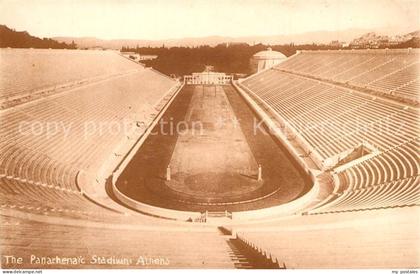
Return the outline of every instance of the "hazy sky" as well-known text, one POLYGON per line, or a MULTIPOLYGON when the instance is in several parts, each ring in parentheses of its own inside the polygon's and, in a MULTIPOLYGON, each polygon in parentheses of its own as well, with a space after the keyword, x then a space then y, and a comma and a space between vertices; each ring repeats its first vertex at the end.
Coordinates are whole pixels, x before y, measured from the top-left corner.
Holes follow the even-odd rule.
POLYGON ((234 36, 290 34, 322 30, 341 30, 351 28, 393 28, 412 31, 419 28, 420 8, 420 0, 275 0, 136 0, 0 0, 0 24, 5 24, 17 30, 26 30, 34 35, 42 37, 65 36, 91 36, 108 39, 119 38, 148 39, 159 39, 208 36, 213 35, 234 36))

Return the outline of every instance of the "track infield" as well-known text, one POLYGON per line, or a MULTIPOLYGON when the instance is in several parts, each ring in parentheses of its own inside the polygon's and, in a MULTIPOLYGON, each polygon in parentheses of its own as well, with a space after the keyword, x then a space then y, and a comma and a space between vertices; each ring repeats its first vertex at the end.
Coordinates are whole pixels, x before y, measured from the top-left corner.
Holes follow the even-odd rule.
POLYGON ((273 137, 262 130, 254 130, 260 121, 236 90, 231 86, 197 86, 184 86, 162 118, 163 123, 157 124, 153 131, 139 150, 117 182, 117 186, 125 195, 142 202, 167 208, 190 211, 221 210, 238 211, 262 208, 280 204, 293 200, 309 190, 311 182, 299 169, 290 156, 273 137), (259 163, 262 168, 262 180, 257 180, 258 168, 259 163), (166 180, 169 165, 170 180, 166 180))

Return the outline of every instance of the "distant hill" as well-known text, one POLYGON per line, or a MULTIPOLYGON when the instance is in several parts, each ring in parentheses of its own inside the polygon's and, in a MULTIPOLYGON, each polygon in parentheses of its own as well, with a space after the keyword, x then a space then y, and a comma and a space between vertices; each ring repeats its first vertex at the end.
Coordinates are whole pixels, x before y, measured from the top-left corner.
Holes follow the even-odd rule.
POLYGON ((402 34, 394 35, 381 35, 374 32, 370 32, 363 35, 355 39, 350 43, 350 47, 355 48, 402 48, 413 47, 418 48, 418 41, 420 37, 420 31, 414 31, 409 33, 401 35, 402 34))
POLYGON ((418 37, 414 37, 409 40, 405 42, 404 42, 392 47, 393 48, 420 48, 420 38, 418 37))
POLYGON ((416 30, 418 31, 414 31, 407 34, 404 36, 407 36, 415 38, 420 38, 420 30, 416 30))
POLYGON ((323 31, 311 32, 289 35, 257 36, 236 37, 218 36, 212 36, 176 39, 156 40, 117 39, 112 40, 108 40, 91 37, 54 37, 57 41, 69 43, 73 41, 81 48, 101 47, 105 48, 120 49, 124 46, 132 48, 137 46, 142 47, 159 47, 165 44, 165 47, 184 46, 197 46, 204 45, 215 46, 224 43, 247 43, 251 45, 260 43, 268 45, 296 43, 294 44, 322 43, 329 44, 332 40, 349 41, 364 34, 370 30, 362 29, 350 29, 345 31, 323 31))
POLYGON ((77 48, 75 44, 68 44, 63 42, 59 42, 55 40, 48 38, 44 38, 42 39, 37 37, 31 36, 28 32, 24 31, 16 31, 11 29, 4 25, 0 25, 0 48, 4 48, 8 47, 15 48, 47 48, 62 49, 66 48, 71 49, 77 48))

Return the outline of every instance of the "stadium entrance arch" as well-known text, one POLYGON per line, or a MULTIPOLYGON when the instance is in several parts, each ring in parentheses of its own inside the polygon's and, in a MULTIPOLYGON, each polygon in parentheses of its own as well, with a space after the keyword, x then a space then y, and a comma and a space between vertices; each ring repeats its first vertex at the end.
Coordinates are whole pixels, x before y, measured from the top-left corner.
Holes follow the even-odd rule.
POLYGON ((194 73, 192 75, 184 76, 184 83, 188 85, 229 85, 233 79, 232 75, 227 75, 224 73, 208 71, 204 71, 206 72, 194 73))

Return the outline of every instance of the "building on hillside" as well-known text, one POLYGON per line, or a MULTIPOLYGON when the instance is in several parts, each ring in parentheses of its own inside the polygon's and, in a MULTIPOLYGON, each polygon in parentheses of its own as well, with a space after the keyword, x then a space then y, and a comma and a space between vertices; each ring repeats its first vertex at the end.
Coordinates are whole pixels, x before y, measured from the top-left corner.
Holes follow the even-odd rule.
POLYGON ((419 37, 419 32, 417 31, 402 35, 389 36, 385 35, 379 35, 374 32, 367 33, 358 38, 354 39, 350 44, 350 48, 373 48, 371 49, 390 47, 406 42, 412 39, 412 38, 419 37))
POLYGON ((268 50, 258 52, 258 53, 254 54, 250 61, 250 64, 252 73, 254 73, 273 67, 273 66, 282 62, 286 60, 287 58, 285 55, 280 52, 276 51, 274 51, 270 48, 266 49, 268 50))

